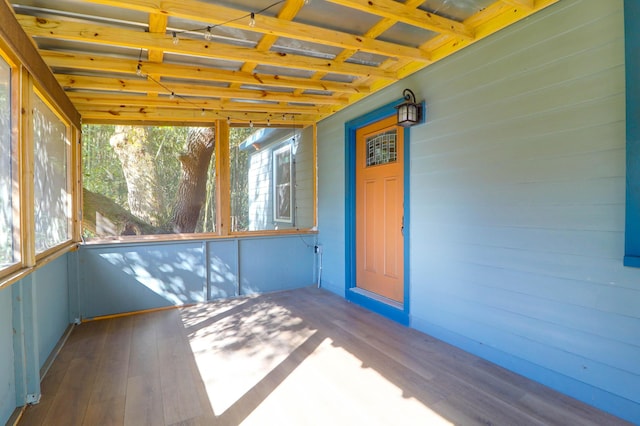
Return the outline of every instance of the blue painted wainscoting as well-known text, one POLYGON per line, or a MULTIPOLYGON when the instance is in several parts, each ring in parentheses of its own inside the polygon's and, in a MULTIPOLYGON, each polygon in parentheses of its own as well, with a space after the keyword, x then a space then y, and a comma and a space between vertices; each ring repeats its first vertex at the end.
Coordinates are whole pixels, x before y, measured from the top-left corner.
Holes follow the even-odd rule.
POLYGON ((40 378, 46 367, 45 363, 69 326, 70 320, 69 297, 69 260, 75 253, 68 253, 39 268, 29 275, 7 287, 0 290, 0 424, 6 423, 16 407, 24 406, 30 397, 38 400, 40 393, 40 378))
POLYGON ((314 284, 314 253, 315 235, 287 235, 285 236, 250 237, 204 240, 93 245, 81 245, 79 253, 79 284, 80 314, 83 320, 108 315, 202 302, 209 300, 297 288, 314 284))

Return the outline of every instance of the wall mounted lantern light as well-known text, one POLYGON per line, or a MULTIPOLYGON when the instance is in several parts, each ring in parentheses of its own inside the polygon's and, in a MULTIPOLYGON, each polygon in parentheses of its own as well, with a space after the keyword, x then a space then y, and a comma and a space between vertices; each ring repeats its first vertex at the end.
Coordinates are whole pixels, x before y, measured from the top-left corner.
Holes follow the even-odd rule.
POLYGON ((414 93, 409 89, 404 89, 403 94, 404 102, 395 107, 397 110, 397 124, 404 127, 409 127, 419 123, 422 121, 422 105, 416 102, 414 93))

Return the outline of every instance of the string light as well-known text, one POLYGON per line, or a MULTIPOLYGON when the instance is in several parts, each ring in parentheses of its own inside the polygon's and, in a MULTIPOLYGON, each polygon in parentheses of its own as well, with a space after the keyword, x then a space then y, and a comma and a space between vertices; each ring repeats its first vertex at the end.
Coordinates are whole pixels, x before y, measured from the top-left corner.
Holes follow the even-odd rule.
POLYGON ((231 125, 231 118, 229 117, 227 117, 227 125, 231 125))
POLYGON ((268 117, 267 122, 267 127, 270 127, 271 123, 270 124, 270 120, 268 117))
POLYGON ((253 121, 250 120, 249 123, 249 127, 252 128, 254 127, 253 121))
POLYGON ((139 62, 137 65, 136 74, 137 75, 141 77, 144 75, 142 71, 142 66, 139 62))
POLYGON ((172 101, 175 97, 175 93, 173 92, 171 92, 170 97, 170 98, 172 101))
MULTIPOLYGON (((249 18, 249 26, 252 27, 256 26, 255 16, 260 14, 280 4, 285 3, 286 0, 279 0, 257 11, 248 13, 237 18, 231 19, 221 23, 204 27, 181 31, 172 31, 173 44, 178 44, 179 40, 178 35, 185 32, 204 32, 204 38, 208 41, 213 38, 213 29, 218 27, 227 25, 227 24, 249 18)), ((305 0, 305 4, 309 4, 310 0, 305 0)))
POLYGON ((203 107, 201 110, 201 116, 205 116, 205 110, 203 107))

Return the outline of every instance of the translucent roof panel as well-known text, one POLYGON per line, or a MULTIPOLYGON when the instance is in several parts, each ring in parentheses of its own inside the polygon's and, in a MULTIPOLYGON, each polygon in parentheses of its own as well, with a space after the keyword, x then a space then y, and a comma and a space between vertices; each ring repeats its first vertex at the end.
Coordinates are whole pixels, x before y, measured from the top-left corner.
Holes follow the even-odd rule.
POLYGON ((294 20, 297 22, 308 24, 352 34, 363 35, 372 27, 382 19, 374 15, 337 5, 326 1, 312 0, 299 11, 294 20))
POLYGON ((397 22, 380 36, 379 39, 389 42, 405 45, 412 47, 418 47, 439 34, 413 26, 399 22, 397 22))
POLYGON ((163 62, 168 63, 182 65, 201 66, 203 67, 221 69, 231 71, 236 71, 240 69, 243 63, 243 62, 234 61, 210 58, 191 55, 185 55, 165 52, 163 62))
POLYGON ((334 59, 336 55, 342 51, 341 48, 299 40, 282 37, 280 37, 272 47, 271 50, 276 52, 293 54, 303 56, 326 59, 334 59))
POLYGON ((494 3, 496 0, 426 0, 419 8, 423 10, 436 13, 441 16, 461 22, 494 3))
POLYGON ((88 22, 94 22, 98 25, 104 25, 108 23, 125 26, 142 27, 147 27, 148 19, 148 13, 120 9, 112 7, 94 4, 76 0, 56 0, 54 7, 49 8, 50 1, 26 0, 21 0, 20 2, 13 5, 15 12, 19 14, 28 14, 42 16, 46 17, 48 13, 57 16, 64 16, 88 22))

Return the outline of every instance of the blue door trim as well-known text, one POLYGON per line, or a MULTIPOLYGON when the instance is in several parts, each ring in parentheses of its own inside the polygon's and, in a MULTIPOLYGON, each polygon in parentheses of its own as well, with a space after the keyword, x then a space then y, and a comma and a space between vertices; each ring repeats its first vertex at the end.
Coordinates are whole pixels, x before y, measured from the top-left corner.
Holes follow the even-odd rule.
POLYGON ((624 266, 640 267, 640 117, 640 80, 637 76, 640 65, 640 25, 637 24, 637 20, 640 16, 640 3, 636 0, 625 0, 624 5, 625 33, 626 85, 626 218, 624 266))
POLYGON ((406 128, 404 132, 404 301, 402 309, 353 291, 355 287, 356 267, 356 247, 355 240, 356 236, 355 221, 356 204, 355 189, 355 152, 356 130, 395 114, 395 106, 403 102, 402 98, 345 123, 345 173, 346 179, 345 222, 345 268, 346 272, 345 283, 345 298, 350 301, 391 319, 405 325, 409 325, 410 303, 409 255, 410 215, 410 160, 410 128, 406 128))

